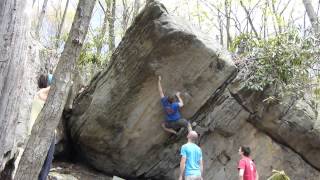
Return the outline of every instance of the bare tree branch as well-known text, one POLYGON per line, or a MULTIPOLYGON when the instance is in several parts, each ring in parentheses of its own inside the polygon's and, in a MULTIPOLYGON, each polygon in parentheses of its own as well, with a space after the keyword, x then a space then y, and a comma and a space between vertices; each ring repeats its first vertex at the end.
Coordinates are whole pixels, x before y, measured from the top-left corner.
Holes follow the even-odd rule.
POLYGON ((303 0, 303 3, 305 7, 307 13, 310 21, 312 25, 312 27, 315 33, 319 33, 319 21, 317 16, 313 8, 312 4, 310 0, 303 0))
POLYGON ((133 17, 134 19, 137 15, 139 11, 140 7, 140 0, 134 0, 134 3, 133 8, 134 6, 133 11, 133 17))
POLYGON ((59 41, 61 34, 62 30, 65 20, 68 7, 69 3, 69 0, 67 0, 66 3, 65 7, 61 21, 61 22, 58 27, 58 31, 56 37, 56 41, 55 45, 57 49, 59 45, 59 41))
MULTIPOLYGON (((225 17, 226 17, 228 16, 217 7, 216 6, 215 4, 209 3, 208 2, 204 0, 200 0, 201 4, 202 3, 208 7, 211 12, 216 13, 216 12, 224 16, 225 17)), ((233 22, 236 24, 238 23, 239 26, 236 25, 236 27, 239 31, 241 34, 242 30, 241 32, 241 27, 240 23, 241 24, 237 18, 236 19, 230 16, 230 19, 234 21, 233 22)), ((231 8, 231 13, 233 12, 231 8)), ((235 15, 234 15, 235 17, 237 16, 235 15)))
POLYGON ((39 17, 38 24, 37 23, 35 34, 36 32, 36 37, 39 38, 40 32, 40 30, 42 26, 42 24, 45 14, 48 1, 49 0, 44 0, 42 7, 42 9, 39 17))
POLYGON ((101 0, 98 1, 99 5, 103 11, 105 15, 106 11, 101 2, 99 1, 101 0))
POLYGON ((240 4, 244 10, 246 14, 247 18, 254 33, 257 39, 258 38, 259 40, 259 36, 254 26, 252 19, 248 10, 244 5, 242 0, 240 0, 240 4))
POLYGON ((289 0, 288 0, 284 7, 280 12, 279 15, 282 16, 282 15, 287 8, 288 8, 291 1, 289 0))

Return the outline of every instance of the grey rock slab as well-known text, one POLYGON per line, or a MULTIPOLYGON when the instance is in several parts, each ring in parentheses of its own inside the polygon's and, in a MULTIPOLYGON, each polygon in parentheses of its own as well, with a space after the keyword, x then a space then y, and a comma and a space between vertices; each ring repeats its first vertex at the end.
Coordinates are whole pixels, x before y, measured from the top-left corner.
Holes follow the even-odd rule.
MULTIPOLYGON (((172 168, 165 163, 162 165, 158 163, 163 148, 168 140, 169 134, 163 131, 160 125, 164 118, 157 86, 157 76, 162 75, 162 84, 166 95, 181 91, 186 104, 182 109, 183 117, 190 119, 206 102, 215 91, 234 73, 236 69, 227 51, 223 50, 212 38, 208 37, 178 21, 168 13, 164 6, 157 2, 150 2, 138 16, 127 32, 112 56, 111 61, 107 67, 92 80, 88 88, 75 101, 73 106, 75 113, 68 122, 72 138, 77 146, 77 150, 96 168, 103 171, 130 177, 137 177, 142 176, 155 166, 159 164, 164 172, 172 168)), ((168 153, 174 154, 173 159, 177 159, 173 151, 168 153)))

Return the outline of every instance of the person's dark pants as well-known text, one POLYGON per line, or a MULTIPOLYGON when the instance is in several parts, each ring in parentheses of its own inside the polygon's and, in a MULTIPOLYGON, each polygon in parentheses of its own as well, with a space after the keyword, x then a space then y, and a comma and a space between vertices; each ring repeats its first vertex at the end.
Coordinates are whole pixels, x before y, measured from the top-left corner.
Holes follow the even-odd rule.
POLYGON ((55 142, 55 138, 53 138, 52 142, 49 149, 44 163, 42 167, 41 171, 39 175, 38 180, 47 180, 47 177, 49 173, 51 166, 52 161, 54 156, 55 142))
POLYGON ((176 121, 165 121, 164 124, 165 122, 165 127, 168 128, 170 128, 176 130, 176 131, 183 127, 188 128, 189 122, 189 121, 183 118, 180 119, 176 121))

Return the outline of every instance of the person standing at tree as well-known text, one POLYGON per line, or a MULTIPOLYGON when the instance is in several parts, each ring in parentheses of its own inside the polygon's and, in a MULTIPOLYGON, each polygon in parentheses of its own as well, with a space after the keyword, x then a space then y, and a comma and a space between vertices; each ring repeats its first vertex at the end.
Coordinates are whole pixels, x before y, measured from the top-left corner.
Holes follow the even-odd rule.
POLYGON ((239 180, 259 180, 258 171, 257 173, 256 167, 254 163, 249 156, 250 156, 251 151, 249 147, 241 146, 239 149, 239 154, 241 157, 241 159, 238 164, 239 176, 239 180))
POLYGON ((184 127, 188 129, 188 132, 192 131, 192 128, 190 123, 185 119, 181 117, 180 110, 184 105, 181 97, 179 92, 176 93, 176 97, 178 98, 178 101, 175 100, 175 97, 171 96, 165 96, 161 85, 161 76, 159 76, 158 83, 158 87, 161 99, 161 102, 164 109, 166 115, 166 119, 162 124, 162 128, 166 131, 174 134, 178 134, 176 130, 181 128, 184 127))
POLYGON ((52 80, 52 75, 50 74, 47 75, 41 74, 38 79, 38 87, 39 89, 35 96, 33 100, 31 111, 30 119, 28 127, 28 135, 30 135, 34 123, 42 109, 44 105, 48 95, 50 89, 50 85, 52 80))
MULTIPOLYGON (((44 75, 42 73, 38 79, 38 84, 39 90, 36 95, 32 104, 32 108, 31 113, 29 128, 29 136, 31 133, 31 131, 34 123, 42 109, 47 99, 50 88, 51 83, 53 78, 52 74, 44 75)), ((50 170, 51 165, 53 158, 55 146, 55 138, 54 136, 46 157, 46 158, 39 175, 38 180, 46 180, 50 170)))
MULTIPOLYGON (((32 102, 32 106, 31 110, 30 119, 27 128, 28 137, 29 136, 31 135, 32 128, 36 120, 44 105, 49 93, 50 87, 51 82, 52 82, 53 77, 52 73, 47 75, 41 74, 38 79, 38 82, 37 82, 39 90, 37 92, 32 102)), ((51 163, 53 159, 54 148, 55 142, 55 138, 54 138, 51 145, 47 156, 44 164, 41 170, 40 174, 38 178, 40 180, 46 180, 50 169, 51 163)), ((18 154, 14 165, 14 169, 12 175, 13 179, 14 179, 17 169, 19 161, 20 162, 24 149, 25 148, 19 147, 18 148, 18 154)))
POLYGON ((181 147, 181 154, 180 169, 180 173, 179 180, 183 180, 183 176, 185 180, 202 180, 203 174, 203 167, 202 152, 201 148, 197 145, 195 144, 198 138, 198 134, 194 131, 190 131, 187 136, 188 142, 181 147))

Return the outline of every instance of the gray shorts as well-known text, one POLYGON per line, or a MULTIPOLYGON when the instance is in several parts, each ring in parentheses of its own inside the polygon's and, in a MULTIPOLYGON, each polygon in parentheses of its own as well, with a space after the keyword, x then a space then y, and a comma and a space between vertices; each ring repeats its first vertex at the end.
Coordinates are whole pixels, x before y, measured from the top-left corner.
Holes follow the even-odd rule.
POLYGON ((185 180, 202 180, 202 177, 200 176, 185 176, 185 180))
POLYGON ((186 119, 182 118, 176 121, 165 121, 164 123, 166 128, 174 129, 177 130, 183 127, 188 128, 188 126, 189 122, 186 119))

